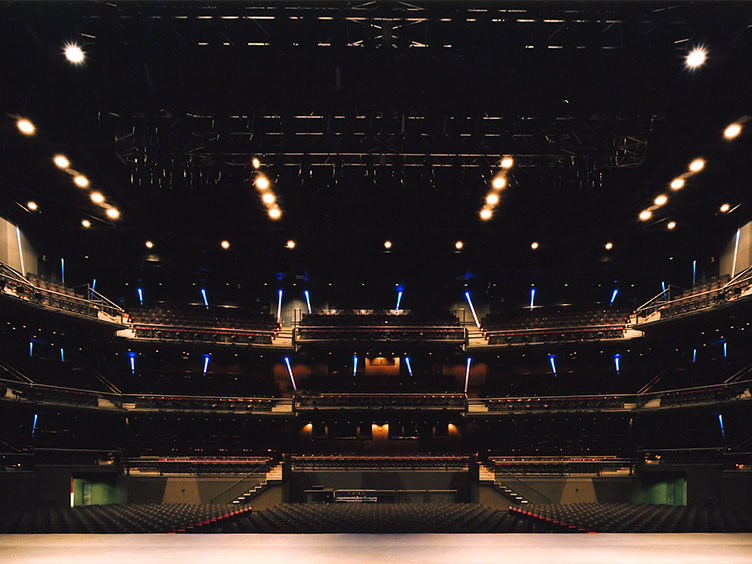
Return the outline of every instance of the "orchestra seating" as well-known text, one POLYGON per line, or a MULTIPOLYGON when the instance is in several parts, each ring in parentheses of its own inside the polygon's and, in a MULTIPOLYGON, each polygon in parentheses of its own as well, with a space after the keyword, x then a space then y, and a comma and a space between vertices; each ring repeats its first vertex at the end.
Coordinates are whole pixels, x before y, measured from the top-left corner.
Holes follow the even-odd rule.
POLYGON ((6 512, 0 515, 0 533, 164 533, 189 531, 243 512, 228 506, 215 505, 163 504, 111 504, 70 508, 51 505, 30 509, 6 512))
POLYGON ((298 341, 330 343, 335 342, 368 342, 393 341, 402 343, 409 342, 413 343, 432 341, 458 343, 464 342, 464 331, 454 314, 434 314, 430 315, 385 313, 372 312, 368 309, 368 313, 307 314, 303 316, 298 329, 298 341))
POLYGON ((194 305, 161 305, 155 306, 132 308, 129 313, 137 338, 161 341, 203 342, 239 345, 256 344, 271 344, 277 331, 277 323, 272 315, 249 311, 240 308, 194 305))
POLYGON ((317 504, 308 503, 304 504, 284 504, 260 511, 254 511, 212 526, 211 529, 224 532, 301 533, 443 533, 518 532, 543 532, 551 529, 546 524, 518 518, 506 512, 489 508, 482 505, 466 503, 347 503, 317 504))
POLYGON ((490 313, 482 319, 482 327, 489 343, 493 345, 509 345, 543 343, 555 343, 610 340, 608 339, 622 339, 630 313, 619 309, 596 309, 574 310, 570 308, 547 308, 507 313, 490 313))
POLYGON ((533 521, 552 523, 594 532, 625 533, 642 533, 731 532, 752 532, 752 513, 747 509, 720 509, 716 507, 696 507, 644 504, 614 503, 577 503, 557 505, 528 505, 524 509, 510 508, 511 513, 524 516, 533 521))

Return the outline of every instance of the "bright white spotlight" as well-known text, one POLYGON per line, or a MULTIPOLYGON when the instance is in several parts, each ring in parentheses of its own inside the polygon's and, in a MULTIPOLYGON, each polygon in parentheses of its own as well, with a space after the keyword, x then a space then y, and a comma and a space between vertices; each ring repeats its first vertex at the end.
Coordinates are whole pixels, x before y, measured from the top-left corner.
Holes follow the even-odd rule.
POLYGON ((269 180, 264 176, 262 175, 258 175, 255 181, 256 187, 261 190, 265 190, 269 188, 270 184, 269 180))
POLYGON ((736 137, 740 134, 741 130, 741 125, 737 123, 731 123, 724 131, 724 137, 727 139, 732 139, 736 137))
POLYGON ((81 64, 84 60, 85 56, 83 51, 78 45, 74 44, 67 44, 64 50, 65 56, 68 61, 74 64, 81 64))
POLYGON ((38 209, 38 205, 37 203, 33 201, 29 201, 28 203, 27 201, 27 208, 32 211, 37 211, 38 209))
POLYGON ((539 248, 539 243, 536 241, 535 241, 531 243, 531 249, 536 250, 539 248))
POLYGON ((289 249, 294 249, 296 245, 296 242, 293 240, 288 240, 286 244, 286 247, 289 249))
POLYGON ((677 224, 676 223, 675 221, 670 221, 667 225, 667 229, 671 230, 675 229, 677 224))
POLYGON ((97 204, 101 204, 105 202, 105 197, 99 192, 95 192, 91 193, 90 197, 92 201, 93 202, 97 204))
POLYGON ((604 246, 606 250, 611 250, 613 247, 613 243, 611 242, 607 242, 604 246))
POLYGON ((154 247, 154 243, 151 241, 149 240, 145 242, 145 244, 146 248, 151 249, 154 247))
POLYGON ((91 223, 88 219, 84 219, 81 221, 81 225, 85 228, 87 228, 87 229, 91 227, 91 223))
POLYGON ((508 169, 512 167, 514 162, 512 158, 510 157, 506 157, 501 160, 501 167, 505 169, 508 169))
POLYGON ((25 135, 33 135, 35 132, 35 127, 32 122, 27 119, 22 119, 17 120, 17 126, 20 132, 25 135))
POLYGON ((265 192, 262 197, 262 201, 266 204, 270 205, 275 203, 276 198, 275 197, 271 192, 265 192))
POLYGON ((226 250, 230 248, 230 244, 229 241, 225 240, 224 240, 222 241, 221 241, 220 245, 222 249, 226 250))
POLYGON ((482 220, 489 220, 492 216, 492 212, 489 208, 485 208, 480 212, 480 216, 482 220))
POLYGON ((639 215, 639 219, 643 221, 645 221, 649 220, 652 216, 652 212, 649 210, 643 210, 639 215))
POLYGON ((684 187, 685 183, 684 179, 680 177, 678 177, 673 180, 670 184, 671 189, 676 190, 678 190, 684 187))
POLYGON ((728 212, 730 208, 730 205, 727 203, 725 203, 720 206, 720 211, 724 213, 728 212))
POLYGON ((462 249, 464 245, 462 241, 457 241, 455 244, 455 248, 458 250, 460 250, 462 249))
POLYGON ((689 166, 689 170, 693 172, 698 172, 703 169, 705 165, 705 161, 699 158, 692 161, 689 166))
POLYGON ((490 193, 486 198, 486 203, 490 205, 494 205, 498 204, 499 200, 499 196, 494 193, 490 193))
POLYGON ((111 219, 117 219, 120 217, 120 213, 118 209, 114 207, 111 207, 106 210, 106 215, 111 219))
POLYGON ((260 164, 260 160, 256 157, 255 156, 252 160, 252 165, 254 169, 256 169, 260 168, 261 162, 260 164))
POLYGON ((270 217, 271 218, 275 220, 280 218, 282 214, 280 209, 277 207, 275 207, 270 209, 268 213, 270 217))
POLYGON ((63 155, 55 155, 53 159, 54 164, 59 168, 61 169, 65 169, 69 168, 70 164, 69 160, 63 155))
POLYGON ((686 60, 686 65, 691 68, 695 68, 701 66, 706 60, 706 51, 701 48, 695 48, 687 55, 686 60))
POLYGON ((386 240, 384 243, 384 248, 388 250, 389 248, 390 250, 392 246, 392 242, 390 240, 386 240))
POLYGON ((662 194, 662 195, 657 196, 654 201, 654 202, 657 206, 661 206, 667 203, 668 199, 668 197, 667 196, 662 194))
POLYGON ((500 175, 494 178, 492 182, 492 187, 497 190, 499 190, 503 189, 506 185, 506 178, 500 175))
POLYGON ((79 174, 74 177, 74 182, 77 186, 81 188, 85 188, 89 186, 90 183, 87 177, 84 176, 79 174))

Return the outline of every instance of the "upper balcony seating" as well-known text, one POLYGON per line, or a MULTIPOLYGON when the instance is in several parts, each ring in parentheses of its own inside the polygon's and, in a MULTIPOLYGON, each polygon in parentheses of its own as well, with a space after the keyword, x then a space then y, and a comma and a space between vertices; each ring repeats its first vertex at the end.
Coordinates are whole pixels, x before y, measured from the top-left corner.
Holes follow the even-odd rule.
POLYGON ((312 314, 304 315, 298 328, 298 342, 358 342, 391 341, 412 342, 445 341, 455 343, 464 342, 464 331, 454 314, 423 315, 407 313, 387 313, 364 310, 363 313, 352 313, 312 314))
POLYGON ((677 295, 672 295, 670 300, 664 308, 661 307, 662 317, 672 316, 714 306, 724 302, 726 298, 723 291, 723 287, 729 282, 730 278, 727 274, 724 276, 706 283, 698 285, 692 288, 684 290, 677 295))
POLYGON ((134 308, 129 312, 136 333, 136 337, 164 341, 195 341, 232 344, 271 344, 276 333, 277 325, 272 315, 259 313, 237 308, 194 305, 172 306, 164 305, 134 308))
POLYGON ((572 310, 568 308, 549 308, 537 310, 508 313, 492 313, 487 315, 481 323, 490 344, 522 344, 564 342, 575 342, 612 339, 618 339, 623 337, 630 313, 623 310, 604 308, 581 310, 572 310))

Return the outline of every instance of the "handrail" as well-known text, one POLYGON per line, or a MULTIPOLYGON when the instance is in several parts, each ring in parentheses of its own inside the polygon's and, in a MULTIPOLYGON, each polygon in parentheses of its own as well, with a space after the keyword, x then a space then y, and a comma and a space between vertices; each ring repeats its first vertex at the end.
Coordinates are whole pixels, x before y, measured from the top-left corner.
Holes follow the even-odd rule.
POLYGON ((736 382, 749 373, 752 372, 752 363, 750 363, 745 366, 731 375, 731 376, 724 381, 724 384, 731 384, 736 382))
MULTIPOLYGON (((494 463, 494 471, 495 477, 498 470, 500 470, 503 474, 502 479, 507 476, 524 487, 532 491, 543 499, 545 504, 550 504, 551 502, 550 498, 532 486, 521 480, 514 475, 503 468, 498 469, 494 463)), ((530 496, 525 494, 517 489, 511 488, 516 492, 532 502, 529 498, 530 496)))
POLYGON ((637 395, 643 395, 646 393, 654 386, 659 382, 668 371, 669 370, 665 369, 659 372, 647 383, 643 387, 638 390, 637 395))
POLYGON ((216 504, 218 499, 225 494, 250 478, 261 474, 265 475, 279 463, 279 455, 274 455, 269 462, 263 465, 257 470, 248 474, 235 482, 211 498, 210 504, 216 504))

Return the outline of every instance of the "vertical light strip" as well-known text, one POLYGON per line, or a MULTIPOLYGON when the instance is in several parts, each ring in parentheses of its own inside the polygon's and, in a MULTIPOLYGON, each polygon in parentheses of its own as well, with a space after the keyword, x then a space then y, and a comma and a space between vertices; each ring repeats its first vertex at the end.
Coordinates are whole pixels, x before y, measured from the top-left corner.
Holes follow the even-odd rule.
POLYGON ((481 326, 471 299, 470 292, 466 290, 465 295, 466 300, 468 303, 475 323, 478 328, 482 327, 481 326))
POLYGON ((278 293, 278 300, 277 319, 277 323, 281 323, 281 312, 282 304, 283 290, 279 288, 278 293))
POLYGON ((738 229, 736 233, 734 253, 733 262, 731 275, 732 279, 735 275, 736 266, 737 262, 738 248, 740 236, 740 229, 738 229))
POLYGON ((471 357, 468 357, 466 363, 466 370, 464 388, 464 392, 466 395, 468 388, 469 380, 469 376, 472 359, 471 357))
POLYGON ((22 276, 26 276, 22 247, 21 240, 20 230, 18 226, 16 226, 16 230, 18 247, 21 267, 21 272, 22 276))
POLYGON ((34 345, 33 341, 30 341, 29 344, 29 355, 30 357, 33 356, 33 345, 34 345))
POLYGON ((530 299, 530 310, 532 311, 534 307, 534 302, 536 291, 534 287, 531 288, 530 299))
POLYGON ((313 313, 312 312, 310 298, 309 292, 308 290, 304 290, 304 296, 305 296, 308 313, 309 314, 313 313))
POLYGON ((64 258, 61 257, 61 281, 64 286, 65 283, 65 265, 64 258))
POLYGON ((63 347, 60 347, 60 352, 61 362, 65 362, 64 351, 63 347))
POLYGON ((207 297, 206 290, 203 288, 201 288, 201 294, 206 308, 207 310, 209 306, 207 297))
POLYGON ((620 373, 620 354, 615 354, 614 357, 615 370, 617 375, 620 373))
POLYGON ((203 372, 203 376, 207 376, 206 375, 208 369, 210 357, 212 355, 208 354, 203 354, 204 359, 203 372))
POLYGON ((353 376, 356 376, 358 363, 358 359, 357 355, 354 355, 353 358, 353 376))
POLYGON ((696 361, 697 350, 698 349, 694 348, 692 354, 692 363, 695 363, 696 361))
POLYGON ((397 296, 396 308, 395 309, 398 313, 400 308, 400 303, 403 295, 403 291, 401 290, 399 290, 397 296))
POLYGON ((692 267, 692 286, 694 287, 696 283, 696 265, 697 261, 695 260, 693 260, 692 267))
POLYGON ((614 302, 618 294, 618 289, 614 289, 611 297, 610 304, 611 306, 614 302))
POLYGON ((557 377, 557 372, 555 362, 555 355, 549 353, 548 358, 549 356, 549 361, 551 366, 554 377, 557 377))
POLYGON ((406 355, 405 360, 406 366, 408 370, 410 377, 413 377, 413 372, 411 366, 410 358, 407 356, 406 355))
POLYGON ((284 361, 287 367, 288 372, 294 391, 297 391, 296 382, 295 383, 293 372, 291 366, 289 357, 285 356, 284 361))
POLYGON ((720 413, 719 412, 718 417, 719 422, 722 438, 726 439, 725 438, 725 432, 724 427, 722 414, 720 413))
POLYGON ((143 305, 143 292, 141 287, 137 288, 137 292, 139 299, 140 305, 143 305))
POLYGON ((36 412, 34 415, 32 429, 31 436, 34 437, 36 429, 38 419, 38 415, 36 412))

